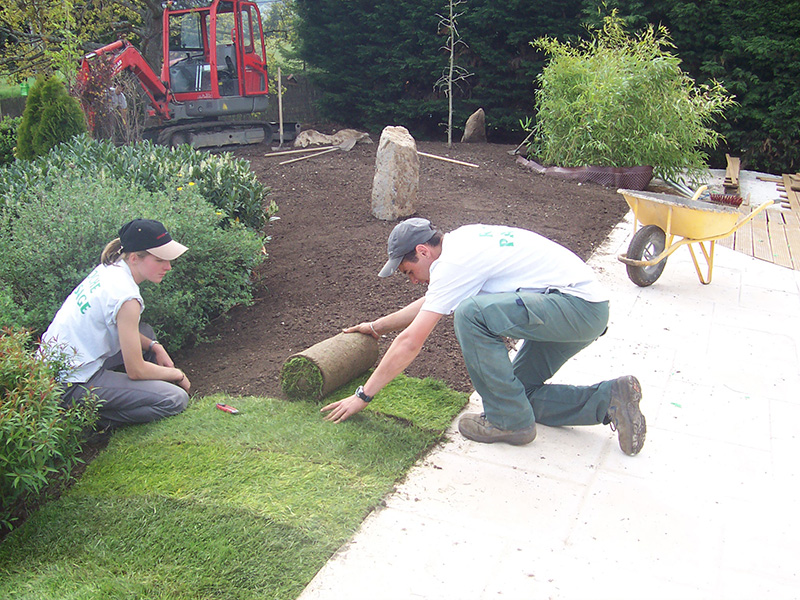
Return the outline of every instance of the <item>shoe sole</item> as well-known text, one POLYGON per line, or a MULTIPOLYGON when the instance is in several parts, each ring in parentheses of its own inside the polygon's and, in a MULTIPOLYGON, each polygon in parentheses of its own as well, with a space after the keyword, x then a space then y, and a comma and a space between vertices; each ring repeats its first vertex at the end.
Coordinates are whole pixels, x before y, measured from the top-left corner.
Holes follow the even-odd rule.
POLYGON ((618 405, 623 414, 617 420, 616 426, 620 448, 627 455, 634 456, 640 452, 644 444, 646 436, 646 420, 639 407, 639 403, 642 397, 640 381, 631 375, 627 379, 624 390, 621 395, 626 399, 618 405))
POLYGON ((471 423, 475 423, 476 428, 480 426, 474 420, 462 418, 458 424, 459 431, 465 438, 482 443, 491 443, 500 442, 512 445, 524 445, 533 441, 536 436, 535 423, 532 428, 532 432, 526 431, 512 432, 504 434, 492 435, 486 435, 467 429, 471 423))

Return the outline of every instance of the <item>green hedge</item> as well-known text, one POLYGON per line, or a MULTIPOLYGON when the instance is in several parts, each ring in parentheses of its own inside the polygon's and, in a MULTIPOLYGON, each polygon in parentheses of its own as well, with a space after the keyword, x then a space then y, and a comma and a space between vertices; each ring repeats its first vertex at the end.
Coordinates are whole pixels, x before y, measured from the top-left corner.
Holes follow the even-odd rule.
POLYGON ((251 272, 265 257, 262 235, 234 221, 222 226, 225 215, 210 205, 197 191, 198 186, 167 186, 167 191, 153 193, 127 181, 104 177, 96 178, 78 170, 62 172, 61 180, 42 181, 22 191, 14 210, 0 211, 0 277, 11 297, 2 302, 3 289, 0 285, 0 310, 5 304, 11 310, 8 315, 0 314, 0 324, 13 321, 21 309, 24 313, 22 325, 41 333, 69 293, 98 264, 104 244, 116 237, 121 224, 135 218, 150 218, 162 221, 174 237, 189 247, 189 251, 173 263, 173 269, 160 285, 143 284, 142 292, 146 307, 142 318, 155 326, 162 340, 174 349, 202 338, 202 331, 210 320, 238 304, 246 304, 252 301, 251 272))
POLYGON ((125 181, 154 193, 181 187, 194 187, 199 194, 223 213, 226 221, 239 221, 252 228, 260 230, 268 218, 277 211, 277 206, 268 200, 269 189, 260 183, 247 162, 227 153, 217 155, 198 151, 185 144, 173 149, 155 145, 147 141, 130 146, 117 147, 109 141, 98 141, 84 135, 61 144, 46 155, 33 161, 19 161, 0 170, 0 206, 15 208, 31 186, 48 188, 61 180, 65 172, 82 173, 97 180, 125 181))
POLYGON ((12 528, 15 520, 14 511, 26 498, 39 495, 51 483, 53 476, 68 476, 77 462, 84 431, 93 425, 96 419, 94 402, 90 398, 81 405, 64 409, 59 405, 62 391, 55 378, 64 363, 44 359, 36 354, 31 343, 31 333, 19 330, 3 329, 0 333, 0 449, 0 531, 12 528))

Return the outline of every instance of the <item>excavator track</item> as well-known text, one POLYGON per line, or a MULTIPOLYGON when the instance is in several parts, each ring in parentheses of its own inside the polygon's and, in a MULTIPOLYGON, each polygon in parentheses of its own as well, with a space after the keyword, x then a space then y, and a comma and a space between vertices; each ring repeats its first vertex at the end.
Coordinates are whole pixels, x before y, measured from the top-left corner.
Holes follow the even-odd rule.
MULTIPOLYGON (((195 122, 158 127, 154 140, 160 145, 174 147, 184 144, 188 144, 195 148, 204 148, 265 143, 270 144, 278 135, 278 128, 277 123, 262 121, 239 121, 235 122, 221 121, 195 122)), ((300 123, 284 123, 284 141, 292 141, 300 130, 300 123)))

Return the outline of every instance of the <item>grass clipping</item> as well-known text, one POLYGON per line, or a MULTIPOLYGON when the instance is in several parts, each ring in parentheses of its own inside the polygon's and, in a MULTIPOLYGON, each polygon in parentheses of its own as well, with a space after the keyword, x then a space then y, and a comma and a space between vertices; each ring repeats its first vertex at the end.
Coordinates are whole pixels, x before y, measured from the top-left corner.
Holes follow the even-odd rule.
POLYGON ((282 367, 280 379, 283 392, 292 399, 320 399, 362 374, 374 365, 378 357, 378 345, 376 340, 368 335, 357 333, 340 333, 288 358, 282 367))

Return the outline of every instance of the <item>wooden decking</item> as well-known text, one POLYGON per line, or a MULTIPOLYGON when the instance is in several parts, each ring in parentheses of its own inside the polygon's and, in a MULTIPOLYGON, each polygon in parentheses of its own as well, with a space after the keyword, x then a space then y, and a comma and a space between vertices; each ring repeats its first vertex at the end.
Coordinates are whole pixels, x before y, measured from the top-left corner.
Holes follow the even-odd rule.
MULTIPOLYGON (((782 178, 769 179, 778 185, 782 209, 775 207, 763 211, 747 224, 741 227, 732 236, 716 242, 720 245, 762 260, 796 270, 800 270, 800 175, 783 175, 782 178)), ((756 207, 755 205, 742 206, 741 211, 746 214, 756 207)))

